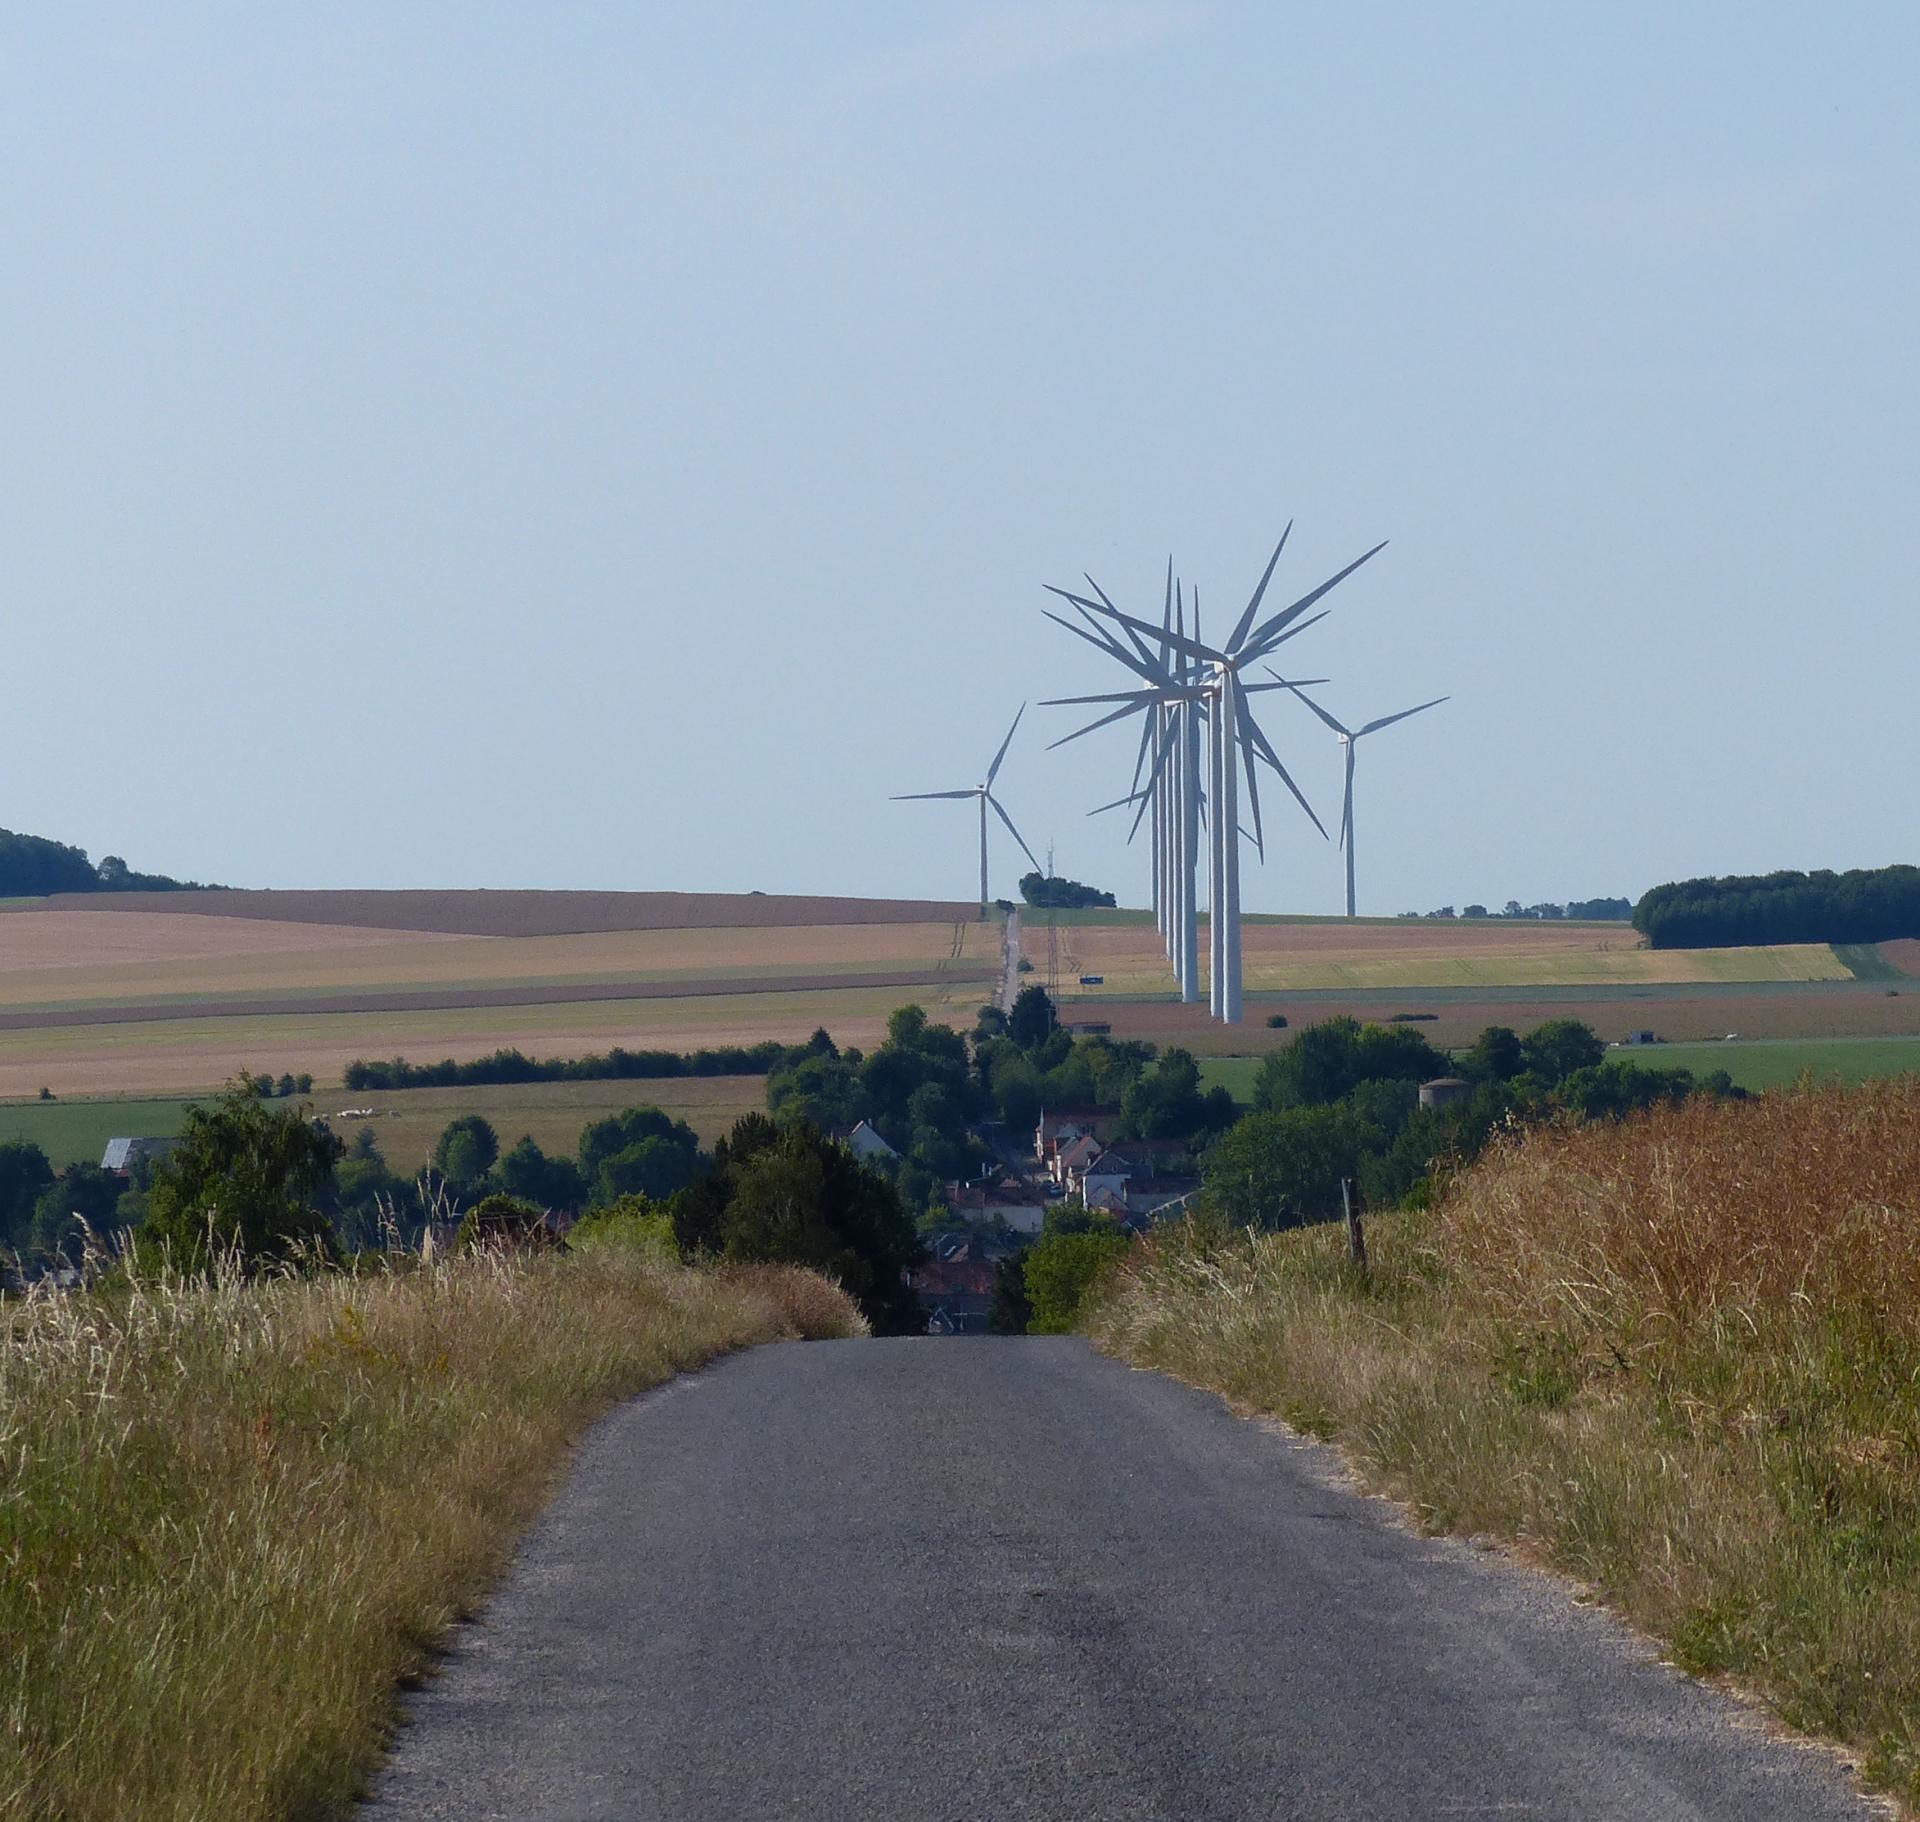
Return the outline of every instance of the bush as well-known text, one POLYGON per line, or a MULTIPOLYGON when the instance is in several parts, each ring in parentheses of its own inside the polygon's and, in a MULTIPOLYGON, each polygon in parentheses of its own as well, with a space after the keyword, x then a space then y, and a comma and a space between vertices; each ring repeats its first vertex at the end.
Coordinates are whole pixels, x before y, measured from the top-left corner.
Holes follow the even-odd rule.
POLYGON ((668 1207, 639 1194, 623 1197, 582 1217, 568 1233, 568 1245, 577 1248, 610 1245, 637 1251, 665 1264, 678 1263, 680 1256, 668 1207))
POLYGON ((464 1215, 455 1238, 456 1251, 470 1251, 479 1248, 514 1250, 553 1250, 565 1246, 559 1235, 547 1223, 544 1210, 503 1193, 486 1196, 464 1215))
POLYGON ((1032 1314, 1027 1331, 1033 1334, 1064 1334, 1073 1332, 1080 1309, 1104 1270, 1127 1252, 1131 1242, 1126 1233, 1112 1227, 1103 1230, 1045 1235, 1027 1251, 1023 1277, 1032 1314))

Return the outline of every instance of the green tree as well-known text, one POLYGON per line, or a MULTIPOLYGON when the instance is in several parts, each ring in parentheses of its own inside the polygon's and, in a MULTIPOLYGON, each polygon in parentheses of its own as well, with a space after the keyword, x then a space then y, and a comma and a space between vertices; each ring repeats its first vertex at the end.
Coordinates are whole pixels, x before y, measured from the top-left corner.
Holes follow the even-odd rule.
POLYGON ((920 1242, 892 1184, 811 1125, 778 1126, 763 1115, 747 1115, 715 1148, 712 1164, 672 1200, 675 1240, 686 1255, 706 1254, 743 1262, 781 1262, 805 1265, 838 1279, 879 1333, 910 1333, 922 1326, 917 1304, 901 1279, 905 1269, 923 1256, 920 1242))
POLYGON ((76 1262, 85 1250, 90 1233, 95 1242, 107 1242, 120 1226, 119 1207, 124 1187, 119 1177, 94 1164, 76 1163, 63 1170, 53 1184, 37 1199, 25 1250, 44 1258, 63 1257, 76 1262))
POLYGON ((1056 1007, 1043 986, 1032 984, 1021 989, 1015 999, 1007 1020, 1008 1036, 1022 1049, 1033 1053, 1058 1030, 1056 1007))
POLYGON ((500 1158, 496 1175, 507 1193, 550 1209, 579 1209, 586 1201, 586 1188, 578 1168, 570 1158, 550 1158, 530 1135, 523 1137, 500 1158))
POLYGON ((1235 1112, 1231 1094, 1223 1089, 1202 1091, 1198 1063, 1187 1050, 1170 1046, 1152 1071, 1136 1077, 1124 1091, 1121 1103, 1121 1127, 1126 1136, 1147 1139, 1188 1140, 1204 1130, 1217 1130, 1232 1125, 1235 1112))
POLYGON ((664 1198, 690 1183, 699 1163, 699 1141, 690 1127, 654 1106, 631 1108, 586 1126, 581 1135, 578 1157, 579 1169, 591 1202, 597 1205, 634 1193, 664 1198))
POLYGON ((1032 1312, 1027 1331, 1036 1334, 1071 1334, 1083 1302, 1103 1270, 1127 1252, 1130 1242, 1128 1235, 1110 1225, 1103 1230, 1045 1235, 1028 1250, 1023 1269, 1024 1283, 1032 1312))
POLYGON ((1495 1025, 1484 1028, 1474 1042, 1459 1060, 1461 1074, 1475 1082, 1509 1081, 1519 1075, 1527 1067, 1524 1047, 1518 1035, 1511 1028, 1495 1025))
POLYGON ((38 1198, 54 1183, 54 1173, 42 1148, 25 1140, 0 1141, 0 1250, 19 1251, 28 1244, 38 1198))
POLYGON ((1362 1081, 1396 1079, 1420 1082, 1447 1074, 1449 1061, 1417 1032, 1404 1026, 1364 1025, 1343 1015, 1303 1029, 1286 1048, 1268 1054, 1256 1078, 1253 1101, 1259 1111, 1328 1105, 1345 1097, 1362 1081))
POLYGON ((1605 1046, 1592 1029, 1580 1021, 1569 1018, 1546 1022, 1531 1033, 1521 1042, 1526 1069, 1550 1086, 1560 1084, 1577 1071, 1599 1065, 1605 1058, 1605 1046))
POLYGON ((435 1170, 450 1183, 467 1189, 478 1185, 499 1157, 498 1137, 490 1122, 475 1113, 456 1118, 444 1128, 436 1143, 432 1159, 435 1170))
POLYGON ((1329 1219, 1340 1213, 1340 1181, 1358 1176, 1360 1161, 1380 1136, 1345 1106, 1309 1106, 1252 1114, 1241 1120, 1210 1149, 1201 1168, 1209 1205, 1236 1227, 1288 1227, 1329 1219))
POLYGON ((310 1125, 296 1108, 272 1109, 261 1103, 249 1084, 237 1084, 213 1104, 190 1108, 178 1144, 155 1171, 137 1238, 142 1252, 150 1261, 168 1260, 177 1270, 205 1271, 215 1252, 236 1254, 244 1269, 255 1270, 283 1262, 299 1250, 328 1244, 330 1228, 321 1206, 332 1190, 335 1167, 345 1148, 325 1125, 310 1125))
POLYGON ((1022 1247, 1015 1252, 1000 1259, 996 1265, 994 1292, 987 1319, 988 1332, 998 1335, 1024 1335, 1033 1316, 1032 1303, 1027 1293, 1024 1270, 1031 1248, 1022 1247))

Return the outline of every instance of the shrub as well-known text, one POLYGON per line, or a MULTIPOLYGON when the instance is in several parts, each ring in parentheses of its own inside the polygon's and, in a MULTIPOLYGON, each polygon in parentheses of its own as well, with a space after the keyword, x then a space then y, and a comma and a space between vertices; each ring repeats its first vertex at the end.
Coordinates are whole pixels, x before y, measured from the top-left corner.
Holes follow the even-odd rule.
POLYGON ((1035 1334, 1064 1334, 1073 1332, 1082 1304, 1103 1271, 1127 1252, 1131 1239, 1119 1229, 1110 1227, 1104 1230, 1045 1235, 1028 1250, 1024 1268, 1024 1284, 1032 1313, 1027 1332, 1035 1334))

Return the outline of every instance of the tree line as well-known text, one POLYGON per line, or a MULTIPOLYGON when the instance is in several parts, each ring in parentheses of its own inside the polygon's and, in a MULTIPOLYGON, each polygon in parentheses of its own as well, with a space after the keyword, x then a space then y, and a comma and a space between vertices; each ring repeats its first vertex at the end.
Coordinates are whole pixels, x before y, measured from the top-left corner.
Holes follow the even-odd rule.
POLYGON ((1633 916, 1633 901, 1625 897, 1597 897, 1560 903, 1546 901, 1526 906, 1511 898, 1499 911, 1491 911, 1483 904, 1471 903, 1456 911, 1454 906, 1446 905, 1425 913, 1404 912, 1404 917, 1444 920, 1459 918, 1468 919, 1627 921, 1633 916))
POLYGON ((84 849, 45 838, 0 829, 0 897, 34 897, 62 894, 144 890, 155 891, 219 889, 161 875, 136 872, 121 857, 110 855, 95 864, 84 849))
POLYGON ((769 1041, 750 1046, 721 1046, 685 1053, 661 1050, 628 1050, 617 1046, 606 1053, 570 1058, 531 1059, 516 1048, 502 1048, 488 1056, 462 1062, 451 1059, 416 1065, 403 1058, 373 1061, 356 1059, 347 1065, 343 1080, 347 1091, 388 1091, 415 1088, 572 1081, 761 1075, 806 1058, 823 1042, 832 1042, 819 1030, 806 1042, 795 1046, 769 1041))
POLYGON ((1036 870, 1021 877, 1017 885, 1027 906, 1045 908, 1115 908, 1115 894, 1068 879, 1044 874, 1036 870))
POLYGON ((1920 868, 1902 864, 1873 869, 1770 872, 1766 875, 1695 878, 1654 887, 1641 898, 1633 913, 1633 925, 1655 948, 1732 946, 1787 943, 1868 943, 1920 935, 1920 868))

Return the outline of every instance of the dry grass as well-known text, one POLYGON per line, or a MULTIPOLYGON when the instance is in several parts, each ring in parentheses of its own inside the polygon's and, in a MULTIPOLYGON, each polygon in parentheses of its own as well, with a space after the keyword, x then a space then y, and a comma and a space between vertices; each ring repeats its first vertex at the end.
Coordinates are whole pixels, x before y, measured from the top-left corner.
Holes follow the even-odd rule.
POLYGON ((478 1601, 547 1493, 572 1437, 607 1405, 732 1348, 781 1337, 853 1335, 864 1328, 848 1300, 823 1280, 783 1267, 720 1275, 663 1268, 617 1248, 597 1248, 576 1257, 457 1259, 374 1276, 266 1284, 149 1284, 108 1295, 40 1298, 0 1310, 0 1623, 9 1669, 0 1697, 0 1819, 75 1822, 239 1822, 343 1813, 390 1728, 396 1684, 427 1669, 437 1636, 478 1601))
POLYGON ((1759 1690, 1790 1724, 1846 1744, 1880 1786, 1920 1802, 1920 1081, 1909 1079, 1777 1094, 1748 1105, 1697 1104, 1636 1124, 1543 1132, 1500 1148, 1462 1178, 1436 1213, 1374 1223, 1374 1280, 1357 1284, 1329 1231, 1206 1244, 1189 1228, 1144 1251, 1091 1320, 1102 1344, 1340 1439, 1375 1484, 1411 1502, 1428 1526, 1509 1537, 1584 1578, 1698 1671, 1728 1672, 1759 1690))

